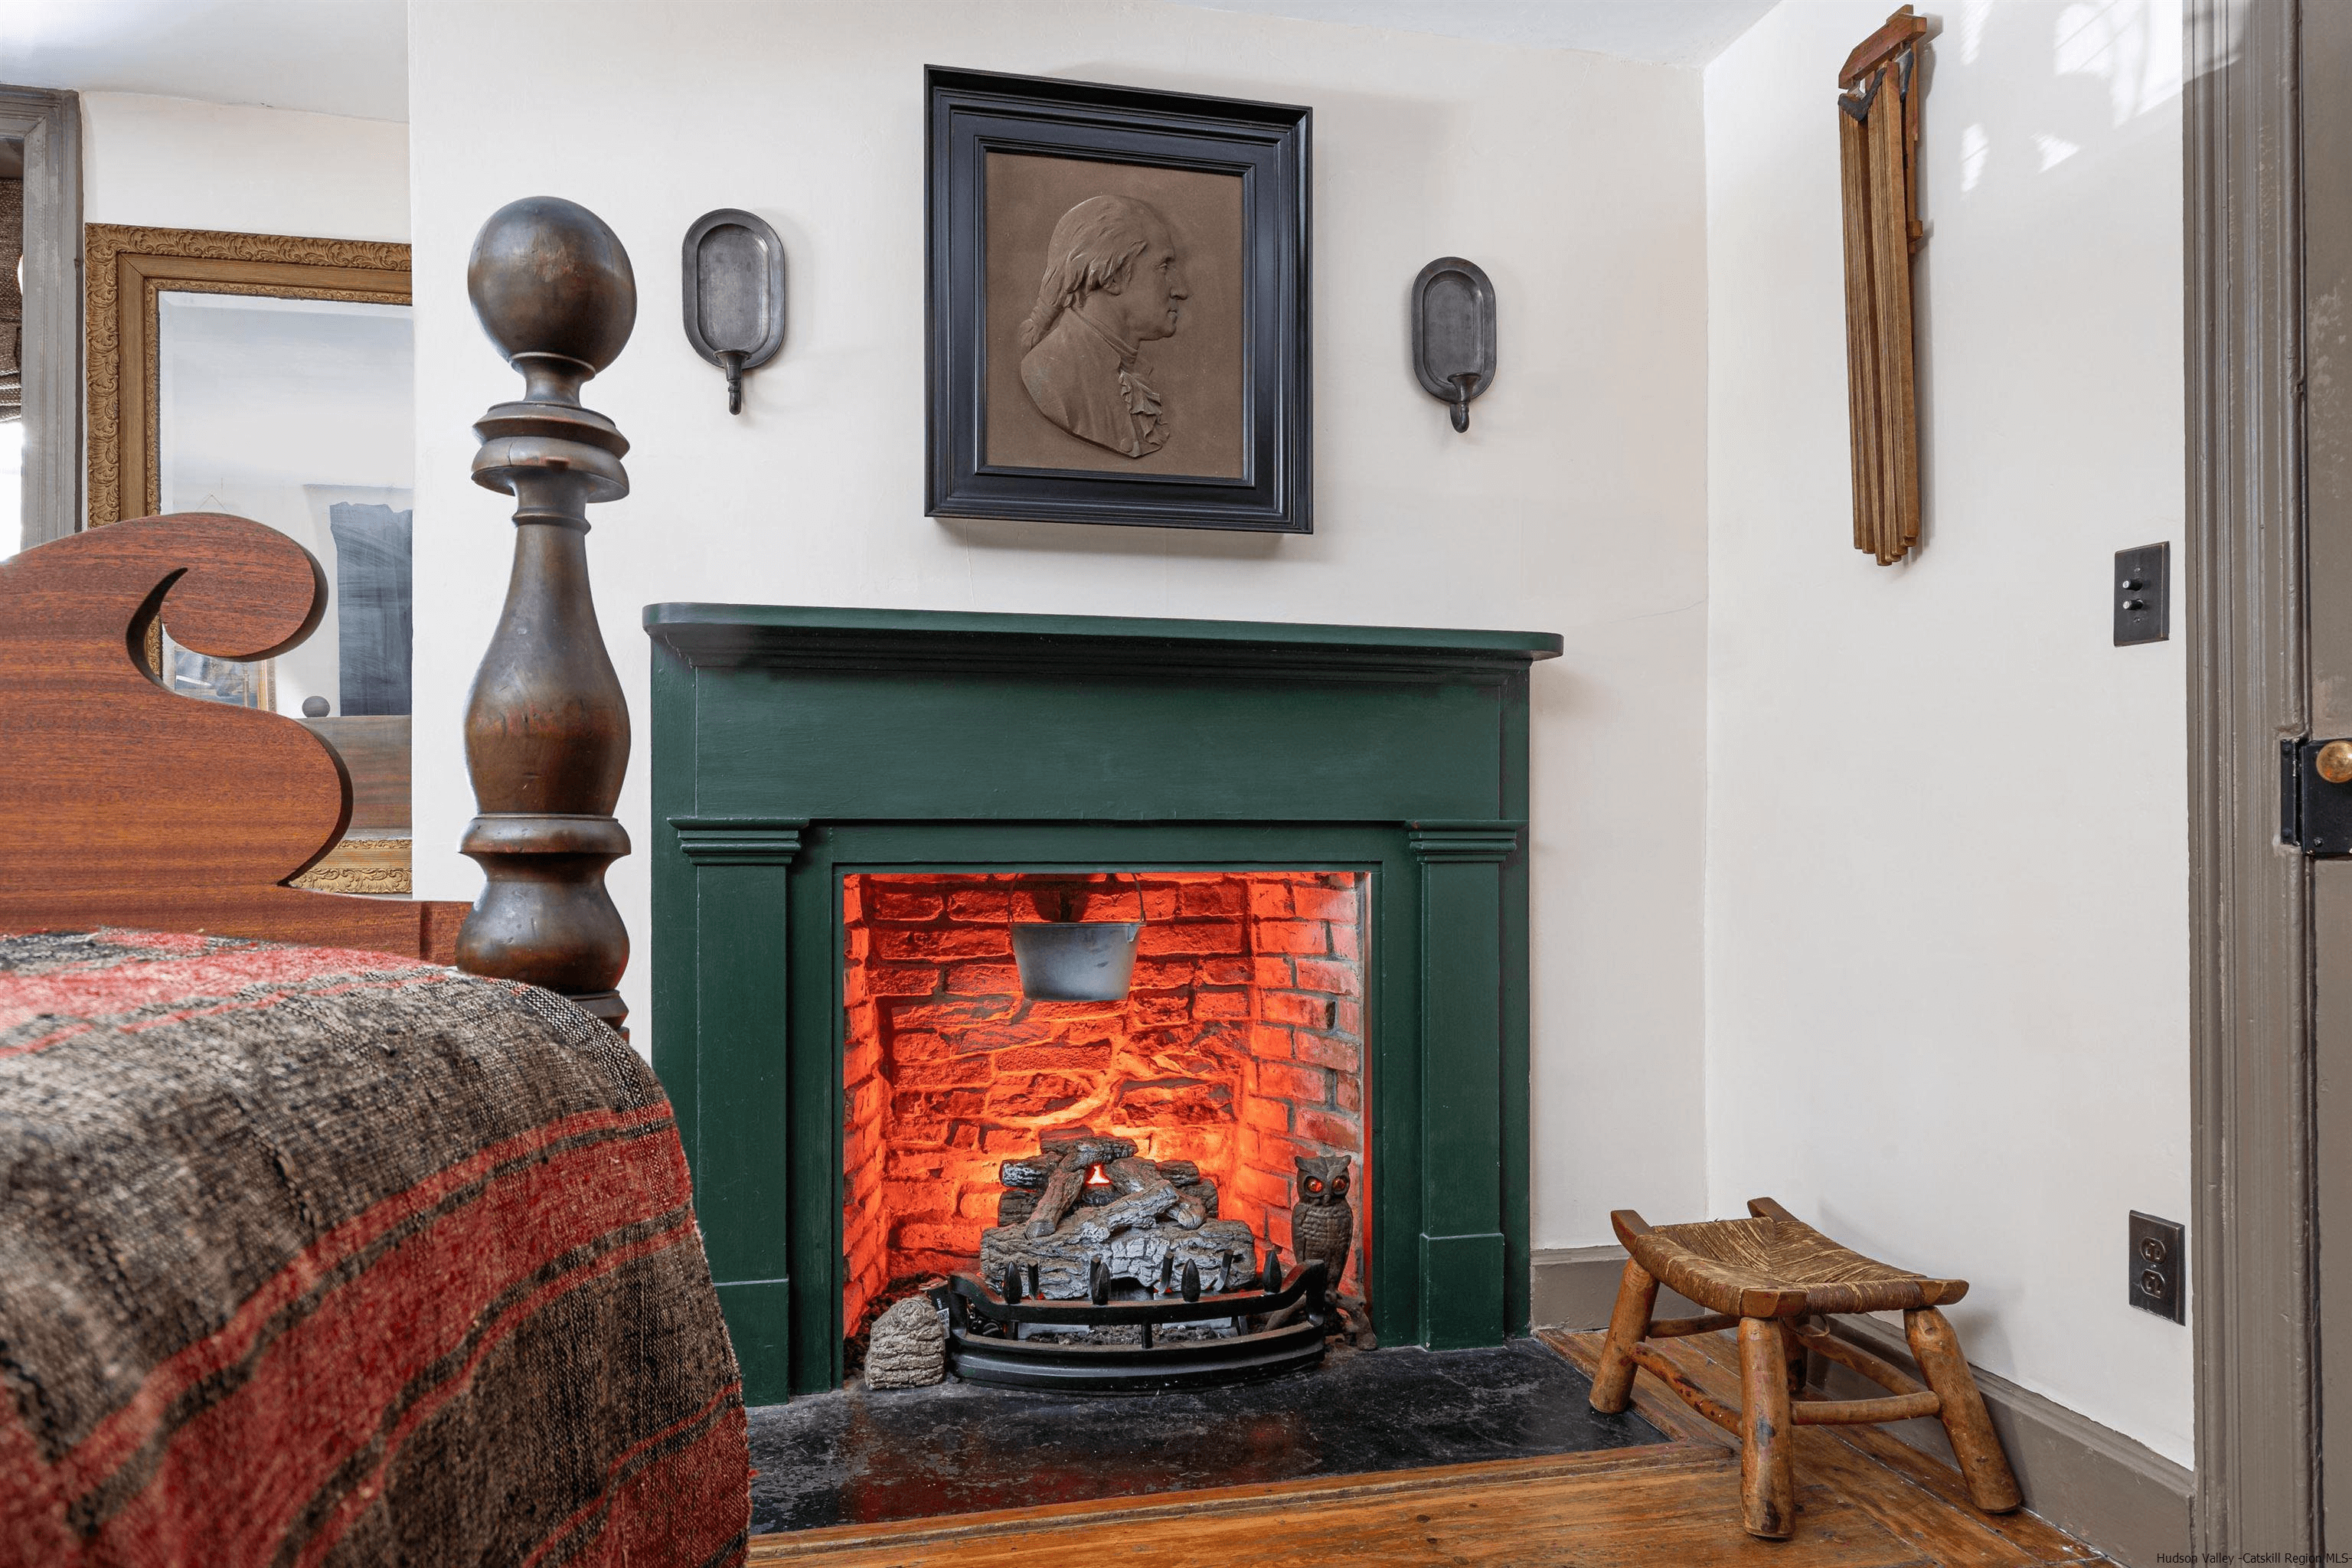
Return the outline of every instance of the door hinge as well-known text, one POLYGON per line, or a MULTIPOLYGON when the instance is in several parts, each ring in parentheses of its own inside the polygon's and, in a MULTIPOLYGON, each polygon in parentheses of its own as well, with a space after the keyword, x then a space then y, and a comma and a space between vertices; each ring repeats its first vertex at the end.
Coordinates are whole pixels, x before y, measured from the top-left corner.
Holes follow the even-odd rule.
POLYGON ((2345 759, 2352 742, 2305 738, 2281 741, 2281 841, 2300 847, 2307 858, 2352 856, 2352 778, 2336 783, 2326 774, 2348 773, 2345 759), (2340 749, 2323 763, 2322 755, 2332 744, 2340 749))

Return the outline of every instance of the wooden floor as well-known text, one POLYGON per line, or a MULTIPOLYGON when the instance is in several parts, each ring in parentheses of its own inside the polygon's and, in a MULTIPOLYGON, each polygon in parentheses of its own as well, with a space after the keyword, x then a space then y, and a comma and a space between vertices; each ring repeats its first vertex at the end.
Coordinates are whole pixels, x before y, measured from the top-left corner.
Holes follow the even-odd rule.
MULTIPOLYGON (((2099 1554, 2024 1512, 1991 1519, 1968 1507, 1958 1473, 1871 1427, 1800 1427, 1795 1434, 1800 1515, 1793 1542, 1759 1542, 1739 1529, 1738 1453, 1728 1438, 1643 1374, 1634 1384, 1637 1407, 1674 1440, 1658 1446, 1082 1503, 756 1537, 751 1563, 811 1563, 845 1568, 1078 1568, 1141 1558, 1166 1563, 1241 1562, 1257 1568, 1327 1568, 1335 1563, 1573 1565, 1581 1568, 1775 1563, 1781 1568, 2014 1568, 2103 1561, 2099 1554)), ((1708 1394, 1738 1404, 1737 1351, 1727 1334, 1657 1342, 1660 1349, 1708 1394)), ((1590 1373, 1600 1336, 1542 1331, 1545 1339, 1590 1373)))

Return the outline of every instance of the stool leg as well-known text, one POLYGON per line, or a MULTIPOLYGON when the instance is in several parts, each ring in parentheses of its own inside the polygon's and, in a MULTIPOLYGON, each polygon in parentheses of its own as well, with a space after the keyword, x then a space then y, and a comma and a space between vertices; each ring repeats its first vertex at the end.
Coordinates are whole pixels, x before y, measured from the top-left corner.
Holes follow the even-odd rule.
POLYGON ((1788 1539, 1793 1532, 1795 1510, 1791 1460, 1793 1431, 1790 1416, 1789 1380, 1783 1337, 1777 1319, 1742 1319, 1738 1330, 1742 1378, 1741 1413, 1743 1526, 1749 1534, 1767 1539, 1788 1539))
POLYGON ((1646 1336, 1658 1287, 1655 1279, 1632 1259, 1627 1260, 1592 1384, 1590 1405, 1596 1411, 1613 1414, 1625 1409, 1636 1368, 1632 1357, 1632 1348, 1646 1336))
POLYGON ((1791 1400, 1798 1398, 1806 1388, 1809 1365, 1807 1348, 1798 1335, 1796 1322, 1787 1320, 1780 1320, 1779 1324, 1788 1367, 1789 1384, 1791 1400))
POLYGON ((1940 1312, 1931 1308, 1905 1312, 1906 1337, 1925 1379, 1941 1401, 1940 1415, 1973 1504, 1987 1513, 2002 1513, 2020 1508, 2021 1500, 2012 1473, 1952 1328, 1940 1312))

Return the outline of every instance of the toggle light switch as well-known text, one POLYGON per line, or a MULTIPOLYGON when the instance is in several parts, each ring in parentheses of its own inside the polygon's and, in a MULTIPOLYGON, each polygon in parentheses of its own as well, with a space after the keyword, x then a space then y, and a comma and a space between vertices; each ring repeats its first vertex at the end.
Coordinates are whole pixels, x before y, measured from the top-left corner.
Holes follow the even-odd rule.
POLYGON ((2168 542, 2116 552, 2112 595, 2114 616, 2114 645, 2119 647, 2168 640, 2168 542))

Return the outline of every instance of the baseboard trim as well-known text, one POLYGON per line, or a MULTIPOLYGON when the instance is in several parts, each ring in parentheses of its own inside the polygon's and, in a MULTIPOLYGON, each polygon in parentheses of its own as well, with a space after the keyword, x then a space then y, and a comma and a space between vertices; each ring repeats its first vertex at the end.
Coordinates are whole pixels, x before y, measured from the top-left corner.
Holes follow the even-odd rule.
MULTIPOLYGON (((1972 1369, 2031 1511, 2132 1568, 2154 1568, 2161 1557, 2189 1551, 2192 1472, 2133 1439, 1993 1373, 1972 1369)), ((1536 1250, 1532 1259, 1531 1299, 1535 1323, 1575 1330, 1605 1328, 1626 1254, 1616 1246, 1536 1250)), ((1832 1319, 1839 1334, 1916 1374, 1901 1331, 1871 1318, 1832 1319)), ((1953 1457, 1939 1423, 1930 1419, 1891 1424, 1882 1430, 1950 1464, 1953 1457)), ((1843 1367, 1823 1362, 1823 1388, 1843 1397, 1868 1397, 1882 1392, 1843 1367)), ((1670 1318, 1704 1310, 1662 1289, 1656 1315, 1670 1318)))
MULTIPOLYGON (((1622 1246, 1602 1245, 1584 1247, 1533 1249, 1531 1268, 1531 1320, 1533 1326, 1562 1328, 1573 1331, 1606 1329, 1627 1256, 1622 1246)), ((1706 1310, 1662 1286, 1654 1314, 1661 1318, 1701 1314, 1706 1310)))
MULTIPOLYGON (((2137 1441, 1998 1374, 1972 1366, 1972 1372, 2031 1510, 2132 1568, 2154 1568, 2160 1559, 2189 1551, 2192 1472, 2137 1441)), ((1902 1331, 1871 1318, 1832 1319, 1835 1332, 1916 1375, 1902 1331)), ((1953 1463, 1941 1423, 1931 1419, 1892 1424, 1882 1429, 1916 1448, 1953 1463)), ((1867 1397, 1881 1392, 1842 1366, 1829 1363, 1823 1388, 1845 1397, 1867 1397)))

